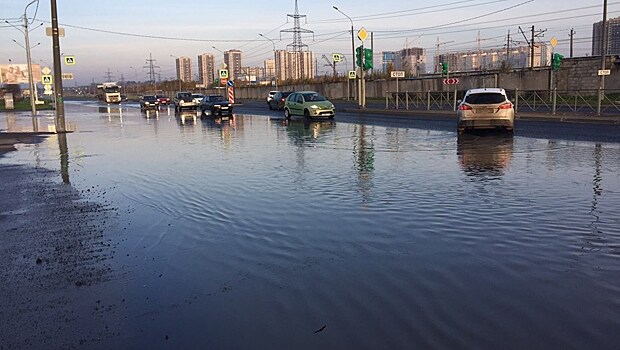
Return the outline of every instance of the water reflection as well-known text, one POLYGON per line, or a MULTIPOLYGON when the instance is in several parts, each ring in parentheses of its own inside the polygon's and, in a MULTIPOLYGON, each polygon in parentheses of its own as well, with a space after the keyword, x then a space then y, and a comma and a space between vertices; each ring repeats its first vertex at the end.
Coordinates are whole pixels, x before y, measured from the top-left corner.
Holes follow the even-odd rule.
POLYGON ((108 121, 112 121, 114 119, 118 119, 122 126, 123 120, 123 110, 121 106, 119 105, 109 105, 105 106, 99 106, 98 108, 98 112, 102 114, 107 114, 108 120, 108 121))
POLYGON ((457 143, 457 154, 462 169, 466 175, 482 179, 490 179, 502 177, 505 171, 510 164, 513 154, 514 140, 512 135, 504 134, 491 134, 487 135, 463 135, 458 138, 457 143))
POLYGON ((286 128, 288 134, 295 144, 299 146, 315 143, 328 133, 332 132, 337 122, 331 121, 313 121, 306 119, 301 120, 285 119, 281 122, 286 128))
POLYGON ((358 175, 357 181, 359 190, 366 204, 369 200, 370 192, 373 186, 372 183, 372 177, 374 169, 375 153, 374 144, 371 138, 367 137, 367 125, 359 125, 357 128, 357 141, 353 146, 354 166, 358 175))
POLYGON ((179 111, 175 112, 175 116, 177 120, 177 123, 181 126, 191 125, 192 126, 197 124, 198 114, 198 112, 194 110, 185 110, 183 111, 179 111))
POLYGON ((69 155, 67 143, 67 133, 59 133, 57 135, 59 147, 60 155, 60 162, 61 176, 64 184, 70 185, 69 174, 69 155))

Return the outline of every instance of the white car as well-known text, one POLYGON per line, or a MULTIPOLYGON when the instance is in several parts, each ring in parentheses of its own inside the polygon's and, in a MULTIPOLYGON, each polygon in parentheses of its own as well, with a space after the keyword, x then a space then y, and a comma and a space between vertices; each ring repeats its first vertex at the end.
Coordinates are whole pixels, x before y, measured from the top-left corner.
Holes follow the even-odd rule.
POLYGON ((483 129, 503 129, 512 133, 514 128, 514 117, 515 113, 513 104, 508 98, 504 89, 498 88, 480 88, 467 90, 463 100, 459 102, 457 113, 457 130, 460 135, 466 130, 483 129))
POLYGON ((205 96, 206 95, 200 94, 198 94, 194 93, 193 95, 192 93, 193 103, 194 101, 197 105, 201 105, 200 104, 205 96))
POLYGON ((269 103, 273 98, 275 94, 279 92, 280 91, 269 91, 268 95, 266 99, 267 103, 269 103))

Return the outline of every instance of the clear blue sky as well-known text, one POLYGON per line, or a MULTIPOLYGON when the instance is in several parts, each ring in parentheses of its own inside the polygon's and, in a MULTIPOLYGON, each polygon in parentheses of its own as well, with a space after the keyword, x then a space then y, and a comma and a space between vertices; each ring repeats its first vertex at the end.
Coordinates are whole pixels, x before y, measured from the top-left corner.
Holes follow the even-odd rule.
MULTIPOLYGON (((223 57, 212 45, 222 51, 235 48, 243 50, 243 66, 262 66, 263 60, 273 57, 272 44, 257 35, 261 33, 275 40, 276 49, 285 49, 292 41, 292 34, 279 31, 293 27, 293 20, 286 15, 294 13, 295 0, 253 1, 244 0, 228 1, 111 1, 58 0, 59 21, 67 34, 61 41, 61 52, 76 56, 77 65, 62 71, 75 73, 77 84, 103 81, 108 68, 116 80, 147 79, 146 59, 152 54, 162 79, 175 78, 174 56, 189 56, 195 64, 197 55, 206 52, 215 54, 218 63, 223 57), (132 34, 121 35, 110 32, 132 34)), ((337 52, 346 53, 350 67, 351 52, 350 21, 331 7, 336 6, 353 19, 356 31, 361 27, 374 32, 375 53, 384 50, 398 50, 408 46, 426 47, 430 62, 435 52, 437 38, 446 44, 440 46, 442 52, 475 49, 479 30, 481 48, 504 47, 509 29, 514 40, 525 41, 518 31, 519 25, 526 31, 533 25, 538 29, 548 29, 542 40, 548 41, 554 36, 560 41, 555 51, 568 54, 570 28, 575 28, 575 55, 587 55, 591 49, 592 23, 602 20, 602 0, 488 0, 388 1, 298 0, 299 13, 306 16, 301 22, 303 28, 314 31, 314 35, 303 35, 303 41, 316 55, 324 72, 322 56, 337 52)), ((32 0, 3 0, 0 6, 0 63, 26 63, 25 50, 14 42, 24 45, 24 35, 4 21, 19 27, 26 5, 32 0)), ((52 64, 51 38, 45 36, 45 27, 50 25, 50 0, 41 0, 29 6, 27 12, 29 18, 36 16, 31 26, 31 46, 42 43, 32 49, 33 63, 52 64)), ((620 1, 608 0, 608 18, 620 17, 620 1)), ((346 71, 343 64, 338 71, 346 71)))

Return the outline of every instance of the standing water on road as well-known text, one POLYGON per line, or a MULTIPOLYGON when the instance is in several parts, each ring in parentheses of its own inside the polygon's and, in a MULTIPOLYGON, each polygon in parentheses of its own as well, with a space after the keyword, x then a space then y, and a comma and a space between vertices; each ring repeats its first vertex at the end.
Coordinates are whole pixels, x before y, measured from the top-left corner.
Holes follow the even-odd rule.
POLYGON ((88 346, 105 348, 113 343, 117 348, 306 349, 609 349, 620 341, 620 149, 619 144, 491 135, 457 137, 455 130, 430 130, 401 126, 357 124, 333 121, 274 120, 265 115, 238 114, 231 120, 203 119, 189 112, 177 117, 172 109, 140 114, 137 108, 94 107, 83 104, 68 104, 68 119, 78 130, 67 136, 68 164, 62 165, 54 136, 39 145, 24 146, 0 159, 0 163, 41 166, 64 171, 71 185, 81 191, 95 186, 106 191, 105 199, 120 210, 117 220, 116 277, 91 288, 105 291, 109 308, 99 316, 118 332, 88 346))

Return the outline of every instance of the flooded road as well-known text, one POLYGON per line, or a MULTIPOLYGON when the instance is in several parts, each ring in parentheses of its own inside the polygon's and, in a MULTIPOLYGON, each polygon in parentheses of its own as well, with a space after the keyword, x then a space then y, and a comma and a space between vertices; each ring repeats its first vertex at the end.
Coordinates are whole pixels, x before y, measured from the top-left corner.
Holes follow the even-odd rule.
MULTIPOLYGON (((611 349, 620 339, 620 144, 520 136, 472 135, 457 139, 455 130, 417 128, 400 121, 399 126, 340 121, 281 120, 279 114, 239 109, 233 120, 203 119, 189 112, 175 117, 173 108, 146 115, 135 106, 118 108, 77 101, 67 105, 67 119, 77 129, 63 141, 52 135, 40 144, 16 145, 18 151, 5 154, 0 164, 39 167, 57 171, 57 183, 65 183, 90 199, 116 208, 103 233, 114 243, 107 253, 110 277, 89 286, 66 285, 70 294, 78 293, 77 327, 95 324, 107 332, 82 344, 80 336, 71 345, 78 348, 342 349, 611 349)), ((2 115, 1 128, 32 125, 29 116, 2 115)), ((50 117, 37 117, 43 125, 50 117)))

